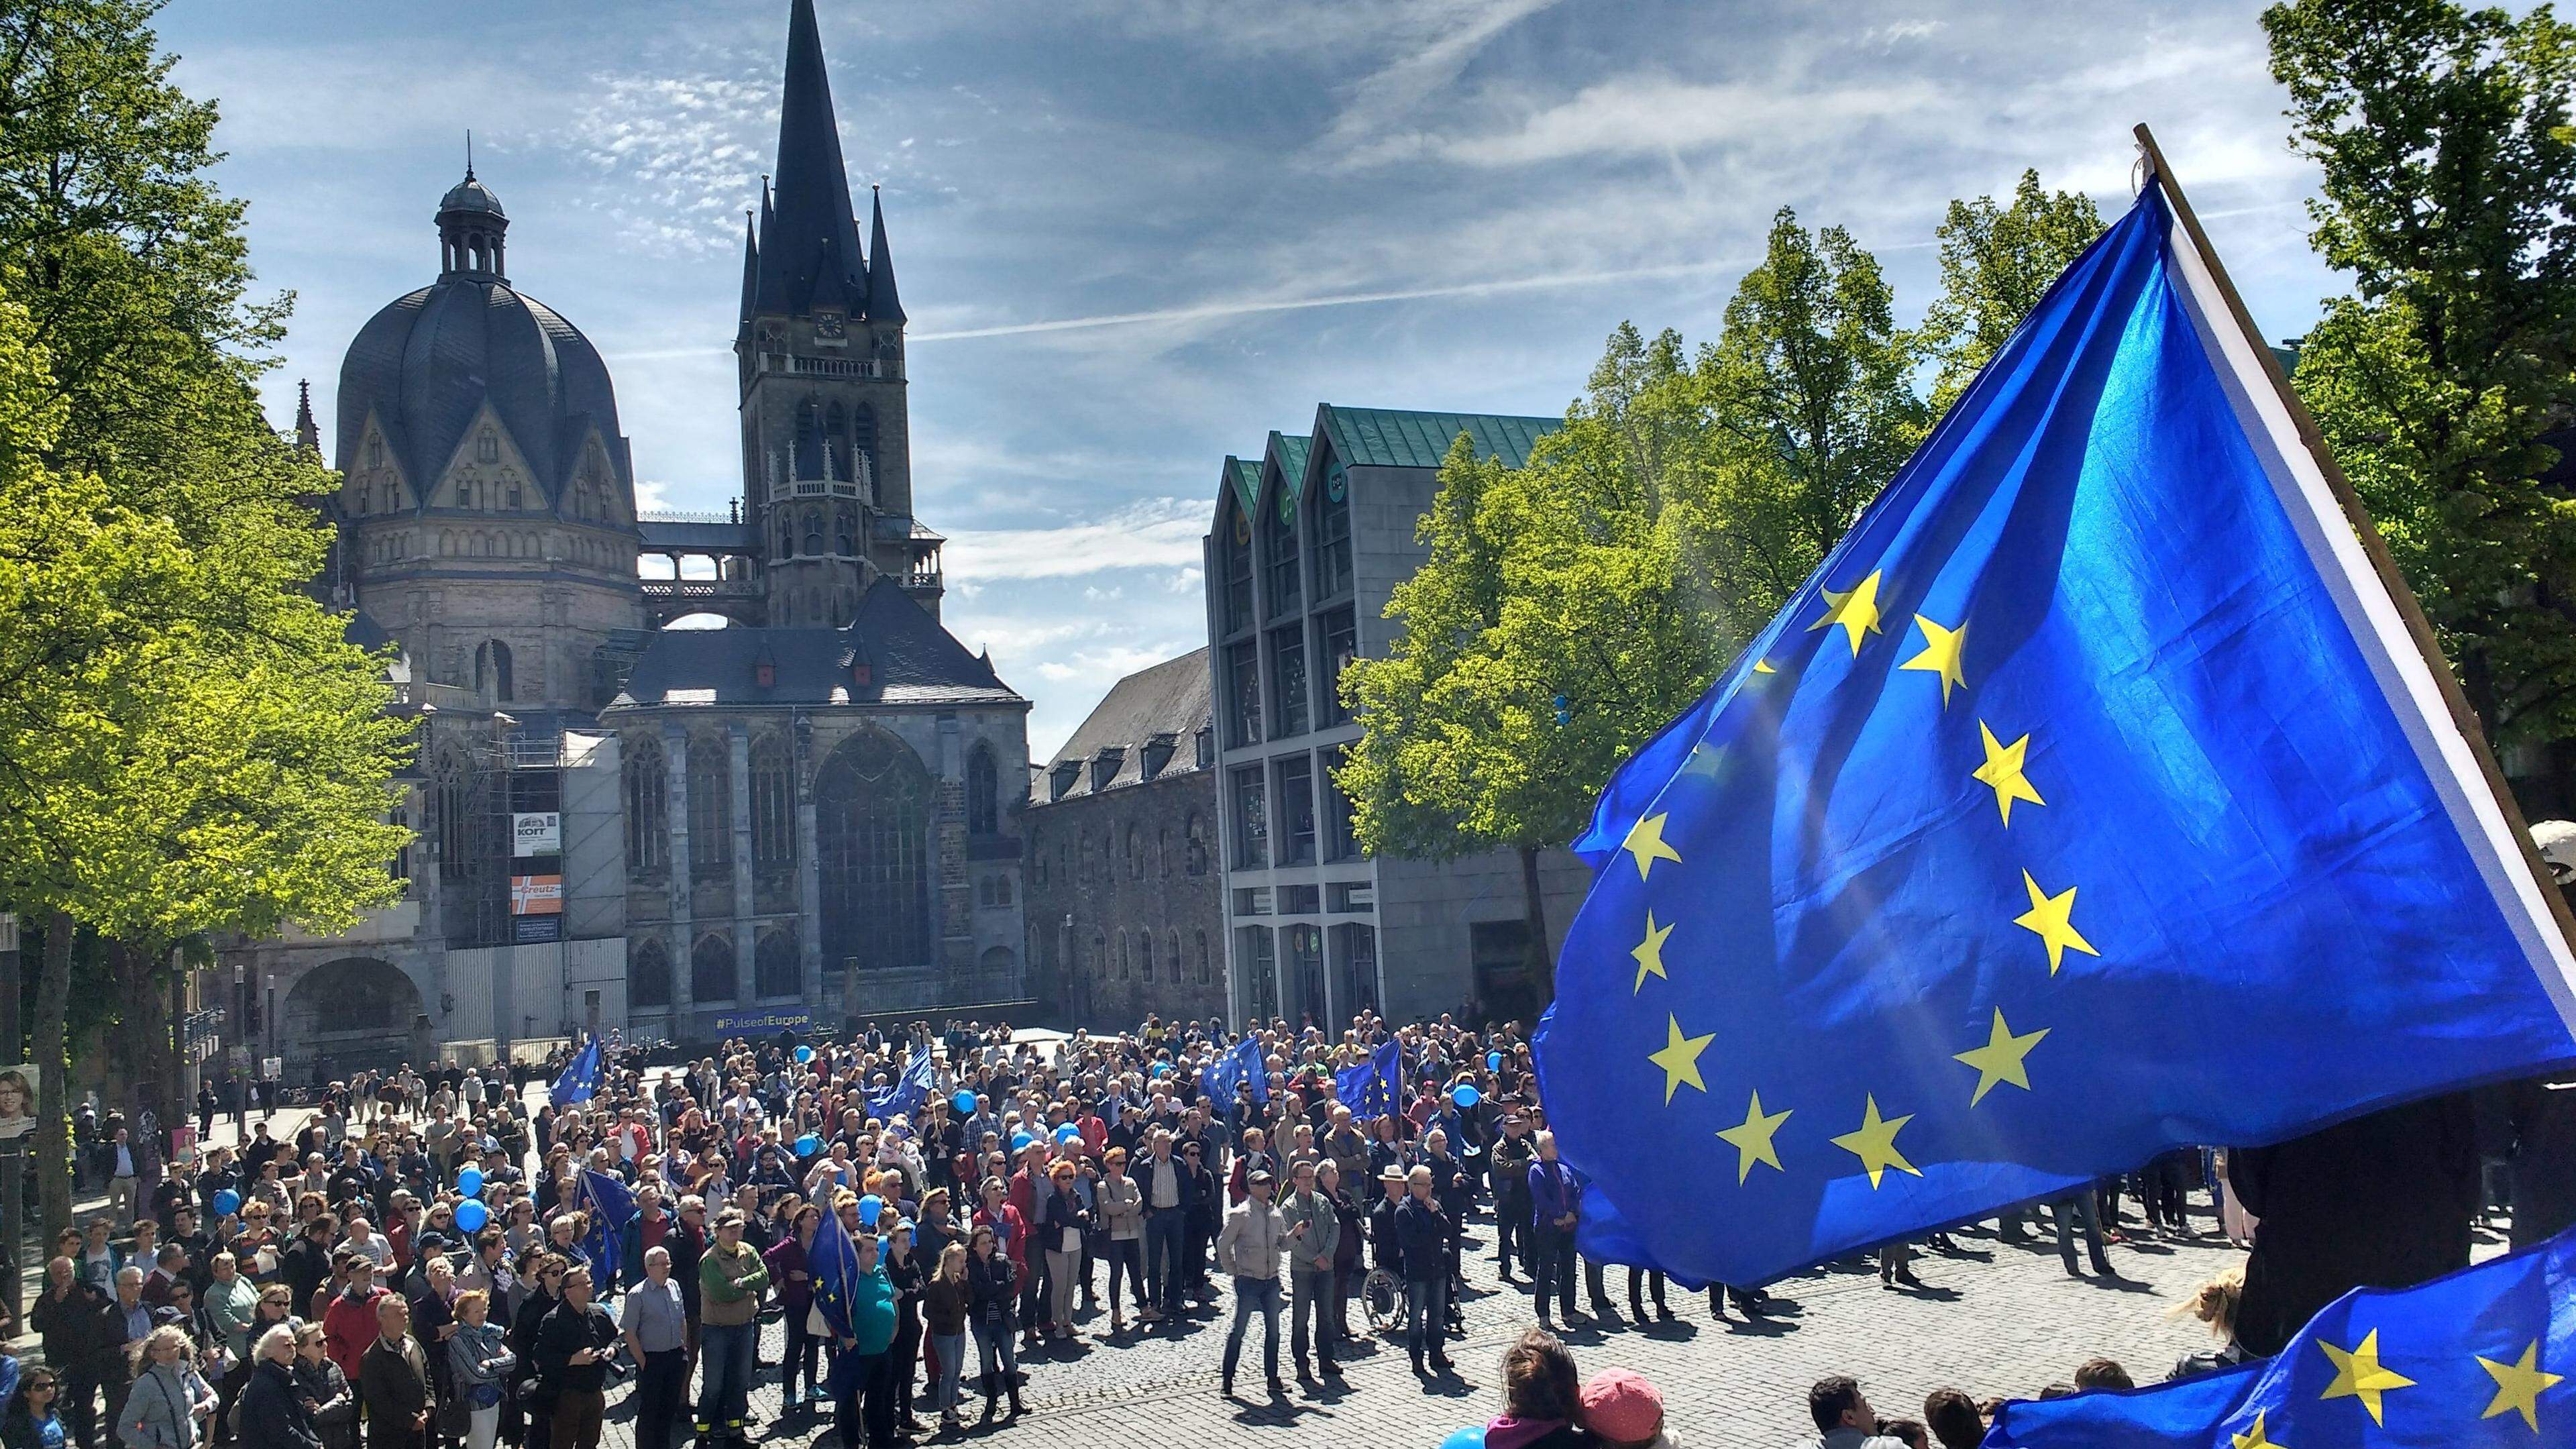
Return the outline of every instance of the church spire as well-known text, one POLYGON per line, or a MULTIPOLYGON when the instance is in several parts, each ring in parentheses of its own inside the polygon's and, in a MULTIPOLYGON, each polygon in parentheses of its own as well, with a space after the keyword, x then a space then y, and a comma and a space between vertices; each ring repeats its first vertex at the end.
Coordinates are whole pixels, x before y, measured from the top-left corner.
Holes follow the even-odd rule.
POLYGON ((872 185, 872 222, 868 250, 869 262, 866 312, 871 319, 901 323, 907 320, 899 299, 886 235, 880 188, 872 185))
POLYGON ((798 314, 811 310, 826 274, 845 299, 865 297, 866 276, 812 0, 794 0, 785 66, 772 215, 764 217, 755 291, 758 311, 798 314))
POLYGON ((312 457, 319 458, 319 442, 318 427, 311 407, 309 380, 299 380, 299 400, 295 422, 296 439, 299 450, 312 457))
POLYGON ((740 300, 740 325, 749 327, 755 308, 759 248, 754 223, 753 213, 746 209, 746 237, 740 300))

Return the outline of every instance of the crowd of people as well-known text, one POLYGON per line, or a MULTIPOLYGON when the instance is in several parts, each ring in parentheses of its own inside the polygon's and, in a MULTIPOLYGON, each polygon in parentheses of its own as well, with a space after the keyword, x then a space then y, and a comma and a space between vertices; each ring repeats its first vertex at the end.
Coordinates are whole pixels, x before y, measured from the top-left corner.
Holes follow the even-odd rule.
MULTIPOLYGON (((7 1449, 213 1449, 352 1449, 362 1431, 370 1449, 596 1449, 611 1389, 631 1389, 638 1449, 746 1442, 763 1322, 781 1326, 776 1376, 788 1412, 824 1408, 844 1449, 879 1449, 1023 1414, 1021 1355, 1185 1330, 1228 1300, 1219 1389, 1231 1397, 1257 1325, 1263 1390, 1285 1395, 1281 1342, 1301 1383, 1339 1381, 1359 1315, 1387 1324, 1420 1376, 1450 1371, 1469 1219, 1490 1217, 1500 1277, 1525 1279, 1539 1325, 1506 1359, 1506 1376, 1567 1413, 1506 1413, 1589 1439, 1502 1434, 1493 1443, 1656 1443, 1635 1433, 1652 1386, 1604 1375, 1605 1426, 1584 1427, 1557 1321, 1618 1322, 1603 1265, 1577 1256, 1584 1184, 1557 1156, 1521 1030, 1360 1017, 1338 1035, 1279 1022, 1250 1036, 1149 1017, 1134 1033, 1018 1041, 1007 1024, 955 1023, 825 1041, 735 1041, 697 1062, 647 1068, 642 1051, 611 1051, 575 1101, 528 1100, 499 1069, 402 1070, 333 1083, 290 1139, 271 1137, 268 1122, 59 1238, 31 1317, 45 1365, 8 1386, 7 1449), (1394 1042, 1399 1091, 1353 1091, 1341 1074, 1383 1063, 1394 1042), (827 1214, 847 1270, 818 1261, 827 1214)), ((2089 1192, 2054 1214, 2069 1272, 2080 1241, 2102 1272, 2103 1201, 2089 1192)), ((2156 1219, 2176 1222, 2189 1164, 2154 1165, 2136 1186, 2156 1219)), ((1662 1274, 1625 1270, 1628 1317, 1673 1319, 1662 1274)), ((1762 1314, 1761 1290, 1713 1285, 1710 1313, 1762 1314)), ((1891 1285, 1915 1280, 1903 1248, 1879 1264, 1891 1285)))

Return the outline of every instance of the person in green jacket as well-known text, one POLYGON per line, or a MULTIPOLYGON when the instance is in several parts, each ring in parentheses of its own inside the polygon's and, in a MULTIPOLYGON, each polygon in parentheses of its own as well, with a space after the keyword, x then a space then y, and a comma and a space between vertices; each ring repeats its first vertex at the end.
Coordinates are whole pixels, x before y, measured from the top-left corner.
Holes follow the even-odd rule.
POLYGON ((755 1368, 759 1310, 770 1277, 761 1255, 744 1241, 744 1218, 738 1209, 727 1207, 717 1217, 714 1242, 707 1247, 700 1261, 702 1386, 697 1406, 697 1427, 702 1446, 720 1438, 744 1442, 747 1399, 755 1368))
POLYGON ((894 1442, 896 1369, 891 1351, 897 1328, 896 1291, 881 1262, 879 1239, 864 1231, 854 1238, 858 1271, 850 1286, 849 1336, 838 1339, 833 1375, 836 1427, 843 1449, 859 1449, 863 1424, 866 1449, 888 1449, 894 1442))

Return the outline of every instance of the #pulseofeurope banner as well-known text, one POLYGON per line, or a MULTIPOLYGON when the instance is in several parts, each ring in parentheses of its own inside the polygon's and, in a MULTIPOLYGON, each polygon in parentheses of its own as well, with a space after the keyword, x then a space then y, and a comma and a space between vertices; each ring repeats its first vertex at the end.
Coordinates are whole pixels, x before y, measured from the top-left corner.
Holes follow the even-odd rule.
POLYGON ((2179 1144, 2265 1143, 2380 1106, 2576 1060, 2566 1021, 2575 963, 2428 665, 2156 181, 2077 262, 1797 595, 1707 697, 1622 767, 1579 848, 1600 872, 1569 934, 1534 1058, 1563 1156, 1590 1179, 1582 1250, 1699 1279, 1750 1285, 1866 1246, 2074 1189, 2179 1144))

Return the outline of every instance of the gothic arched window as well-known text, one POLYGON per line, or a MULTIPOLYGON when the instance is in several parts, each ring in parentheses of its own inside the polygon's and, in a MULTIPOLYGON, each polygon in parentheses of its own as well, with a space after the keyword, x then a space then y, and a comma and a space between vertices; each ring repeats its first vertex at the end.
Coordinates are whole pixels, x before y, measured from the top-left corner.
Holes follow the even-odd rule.
POLYGON ((1131 823, 1127 829, 1125 837, 1125 853, 1128 875, 1131 880, 1143 879, 1144 869, 1141 828, 1131 823))
POLYGON ((624 771, 627 860, 630 875, 641 877, 657 874, 666 867, 668 858, 668 779, 664 754, 660 743, 648 737, 635 737, 624 771))
POLYGON ((969 754, 966 780, 967 826, 969 834, 975 836, 990 836, 998 833, 998 776, 993 753, 988 744, 979 742, 969 754))
POLYGON ((687 826, 689 830, 691 874, 699 878, 727 873, 731 862, 731 833, 729 751, 722 737, 711 735, 693 736, 687 748, 687 826))
POLYGON ((453 881, 464 878, 470 868, 473 839, 472 820, 475 791, 470 768, 463 757, 452 750, 441 755, 435 771, 434 830, 439 848, 440 878, 453 881))
POLYGON ((1183 960, 1181 940, 1177 929, 1168 933, 1167 967, 1169 983, 1179 985, 1183 980, 1183 960))
POLYGON ((932 961, 929 831, 932 781, 916 755, 892 734, 870 730, 840 744, 825 761, 815 781, 822 956, 828 965, 851 959, 868 969, 922 966, 932 961))
POLYGON ((823 434, 826 465, 830 479, 848 482, 855 476, 849 467, 847 422, 843 406, 835 401, 828 409, 823 434))
POLYGON ((1188 816, 1186 824, 1186 874, 1193 877, 1204 876, 1207 866, 1207 851, 1204 822, 1200 814, 1194 811, 1188 816))
POLYGON ((750 807, 754 869, 767 872, 791 867, 795 860, 795 819, 789 746, 784 736, 772 733, 755 742, 750 753, 750 807))
POLYGON ((820 412, 817 402, 808 399, 798 407, 793 443, 793 477, 800 480, 817 479, 823 477, 820 457, 822 440, 820 412))
POLYGON ((801 993, 801 972, 795 937, 788 931, 773 931, 760 936, 755 953, 755 995, 764 998, 791 997, 801 993))
MULTIPOLYGON (((875 414, 871 405, 862 402, 855 408, 850 435, 855 456, 854 463, 866 463, 872 475, 874 454, 877 440, 875 414)), ((853 479, 859 475, 854 465, 853 479)))
POLYGON ((628 985, 628 1004, 630 1009, 647 1008, 667 1008, 672 1004, 673 976, 667 954, 659 941, 647 940, 636 946, 630 959, 628 985))
POLYGON ((699 1002, 729 1002, 737 998, 738 990, 735 954, 725 937, 711 934, 699 940, 692 953, 692 998, 699 1002))
POLYGON ((1173 863, 1172 835, 1167 825, 1158 829, 1156 856, 1156 874, 1167 879, 1171 875, 1173 863))
POLYGON ((491 428, 487 427, 478 432, 476 454, 478 462, 489 463, 497 462, 500 456, 497 436, 491 428))
POLYGON ((855 543, 856 526, 853 511, 847 504, 836 506, 834 513, 834 530, 835 552, 843 557, 855 557, 858 552, 855 543))
POLYGON ((824 552, 823 516, 821 508, 808 507, 804 515, 804 532, 803 549, 807 556, 818 556, 824 552))
POLYGON ((1129 936, 1123 928, 1116 934, 1116 944, 1114 958, 1116 979, 1127 980, 1131 973, 1131 948, 1129 936))
POLYGON ((1207 933, 1203 929, 1195 932, 1196 966, 1196 984, 1203 987, 1211 984, 1211 961, 1207 933))

